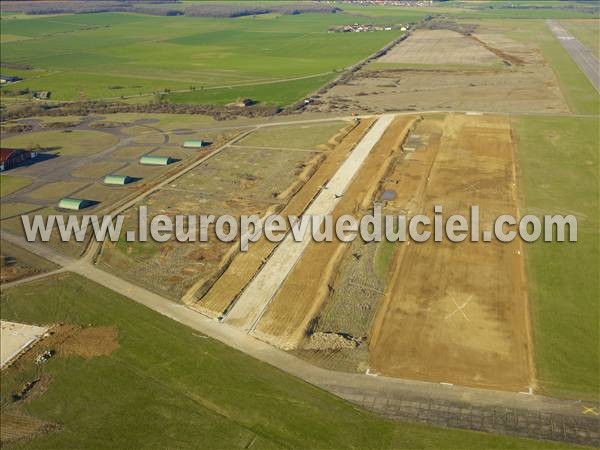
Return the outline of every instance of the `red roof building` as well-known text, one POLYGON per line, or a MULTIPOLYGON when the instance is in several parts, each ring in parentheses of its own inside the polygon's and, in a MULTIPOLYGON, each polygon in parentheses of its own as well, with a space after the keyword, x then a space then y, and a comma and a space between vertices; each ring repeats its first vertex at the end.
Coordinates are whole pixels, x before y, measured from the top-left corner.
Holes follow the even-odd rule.
POLYGON ((4 171, 13 168, 24 161, 30 159, 37 157, 37 152, 27 150, 7 148, 0 148, 0 171, 4 171))

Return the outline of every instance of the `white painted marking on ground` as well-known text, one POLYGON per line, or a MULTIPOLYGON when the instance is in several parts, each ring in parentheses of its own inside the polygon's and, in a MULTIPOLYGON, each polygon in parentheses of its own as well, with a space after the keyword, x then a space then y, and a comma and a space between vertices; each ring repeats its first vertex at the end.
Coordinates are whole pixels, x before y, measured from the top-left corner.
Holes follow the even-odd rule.
POLYGON ((446 316, 445 319, 446 320, 448 319, 458 312, 460 312, 468 322, 469 321, 471 320, 469 318, 463 310, 473 298, 473 295, 470 295, 466 301, 460 306, 459 306, 454 297, 454 296, 450 295, 450 297, 455 305, 456 306, 456 310, 446 316))
POLYGON ((467 185, 465 189, 463 189, 463 192, 466 192, 467 190, 471 190, 477 193, 479 191, 477 188, 478 184, 479 186, 480 181, 477 181, 467 185))
POLYGON ((9 363, 24 350, 43 336, 47 332, 48 328, 19 323, 4 321, 0 321, 0 369, 9 363))

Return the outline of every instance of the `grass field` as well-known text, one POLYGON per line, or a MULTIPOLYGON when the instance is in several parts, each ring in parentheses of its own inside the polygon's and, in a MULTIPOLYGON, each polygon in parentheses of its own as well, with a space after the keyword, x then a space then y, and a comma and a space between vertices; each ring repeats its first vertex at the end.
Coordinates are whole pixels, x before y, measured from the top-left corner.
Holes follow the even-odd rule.
POLYGON ((600 20, 596 19, 597 20, 574 20, 560 21, 567 29, 570 32, 584 45, 596 54, 596 56, 600 58, 600 20))
POLYGON ((288 81, 274 82, 264 82, 260 84, 253 85, 235 86, 223 88, 212 88, 165 95, 164 97, 168 102, 180 104, 191 104, 195 103, 206 104, 225 104, 234 102, 242 98, 259 99, 263 104, 284 105, 293 103, 301 99, 298 93, 309 93, 317 90, 336 76, 334 72, 322 75, 310 76, 309 78, 293 79, 288 81))
MULTIPOLYGON (((410 21, 419 20, 425 16, 438 14, 463 19, 539 19, 594 18, 594 15, 577 8, 569 10, 555 8, 565 6, 564 2, 543 0, 538 2, 526 2, 530 6, 536 7, 529 9, 512 8, 514 2, 494 1, 489 2, 469 1, 450 1, 442 3, 430 8, 417 8, 413 9, 399 8, 391 8, 383 6, 375 6, 349 5, 342 3, 338 4, 344 11, 379 19, 390 19, 395 18, 399 20, 410 21)), ((580 8, 585 8, 585 4, 577 4, 580 8)), ((520 0, 520 6, 525 6, 520 0)))
POLYGON ((71 155, 84 156, 93 154, 106 149, 118 142, 117 138, 111 134, 97 131, 80 130, 76 130, 68 133, 61 131, 43 131, 31 133, 26 133, 3 139, 3 145, 10 147, 33 149, 43 149, 50 150, 61 155, 71 155))
MULTIPOLYGON (((22 444, 19 448, 184 448, 259 448, 411 448, 532 449, 569 448, 557 444, 390 422, 360 410, 343 401, 210 339, 203 338, 188 328, 155 313, 115 293, 74 275, 19 286, 2 292, 1 319, 38 324, 57 323, 117 327, 119 348, 109 355, 91 358, 75 357, 53 357, 41 368, 52 380, 47 390, 39 397, 14 406, 33 416, 62 425, 62 429, 22 444)), ((39 367, 32 364, 26 371, 4 371, 1 383, 1 404, 4 412, 11 402, 11 393, 34 376, 39 367)))
POLYGON ((517 22, 502 21, 497 23, 502 26, 508 26, 512 28, 511 37, 524 42, 531 42, 539 46, 543 55, 554 71, 558 79, 561 90, 573 112, 581 114, 600 114, 600 98, 592 85, 570 56, 546 26, 544 21, 524 21, 522 26, 517 22))
POLYGON ((251 97, 261 102, 286 104, 301 98, 334 76, 334 72, 356 63, 400 35, 400 31, 372 33, 328 33, 329 27, 354 22, 355 17, 344 14, 328 14, 270 15, 232 19, 217 19, 186 17, 165 17, 118 13, 66 15, 58 17, 35 17, 3 20, 2 34, 11 36, 2 46, 2 62, 28 64, 37 70, 18 74, 25 78, 17 87, 51 91, 53 100, 69 100, 111 98, 151 93, 155 91, 197 89, 188 95, 178 94, 171 99, 187 103, 195 101, 225 103, 239 97, 251 97), (253 83, 248 89, 233 88, 233 92, 200 90, 209 87, 225 87, 253 83), (300 77, 314 77, 284 83, 264 84, 300 77))
POLYGON ((0 210, 0 219, 4 220, 5 218, 13 217, 17 215, 24 214, 37 209, 41 209, 42 208, 38 205, 19 202, 17 203, 2 203, 0 210))
POLYGON ((599 272, 598 201, 598 123, 596 118, 545 118, 528 117, 518 119, 517 126, 519 163, 522 171, 522 188, 524 192, 526 211, 536 214, 575 214, 578 219, 578 243, 553 243, 537 242, 528 246, 530 296, 533 316, 538 380, 542 391, 552 395, 597 398, 600 394, 600 366, 598 352, 599 333, 598 324, 599 313, 597 276, 599 272))
POLYGON ((251 146, 289 148, 312 149, 325 144, 346 124, 341 121, 320 124, 294 125, 287 126, 267 127, 256 130, 248 136, 237 143, 240 145, 251 146))
POLYGON ((0 196, 4 196, 17 191, 22 188, 28 186, 32 181, 30 178, 4 175, 0 177, 0 196))

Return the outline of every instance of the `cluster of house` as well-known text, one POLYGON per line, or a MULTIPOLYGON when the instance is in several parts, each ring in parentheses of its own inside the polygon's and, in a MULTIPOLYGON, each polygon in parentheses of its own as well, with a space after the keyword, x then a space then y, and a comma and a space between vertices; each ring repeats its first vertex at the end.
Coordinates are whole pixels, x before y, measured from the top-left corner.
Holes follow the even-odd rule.
POLYGON ((49 91, 37 91, 32 93, 32 98, 36 99, 45 100, 50 98, 51 92, 49 91))
MULTIPOLYGON (((23 80, 21 77, 8 75, 0 75, 0 84, 5 85, 15 83, 23 80)), ((51 95, 51 91, 36 91, 32 93, 32 99, 45 100, 49 99, 51 95)), ((29 93, 29 89, 27 88, 20 93, 29 93)))
POLYGON ((2 84, 2 85, 16 82, 21 80, 23 79, 17 76, 1 75, 0 76, 0 84, 2 84))
POLYGON ((242 108, 251 106, 257 103, 257 102, 249 98, 244 98, 232 103, 227 104, 226 106, 231 106, 238 107, 242 108))
MULTIPOLYGON (((330 31, 335 32, 367 32, 384 31, 388 31, 392 30, 392 26, 381 26, 369 24, 365 24, 353 23, 355 24, 346 25, 332 28, 330 31)), ((407 28, 403 27, 401 28, 403 31, 407 28)))
POLYGON ((434 0, 341 0, 341 3, 350 3, 354 5, 376 5, 411 7, 429 7, 434 4, 434 0))

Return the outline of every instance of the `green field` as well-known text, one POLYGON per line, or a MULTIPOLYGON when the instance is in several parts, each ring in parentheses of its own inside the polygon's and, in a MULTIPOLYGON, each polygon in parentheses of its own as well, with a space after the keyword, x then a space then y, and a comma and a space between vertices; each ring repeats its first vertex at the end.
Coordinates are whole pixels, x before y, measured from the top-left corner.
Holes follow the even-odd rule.
POLYGON ((598 350, 600 339, 598 320, 600 312, 598 300, 598 274, 600 270, 598 258, 600 251, 598 231, 600 213, 598 204, 599 180, 598 142, 600 137, 597 118, 549 118, 528 117, 518 119, 517 126, 518 149, 526 211, 539 216, 545 214, 574 214, 578 219, 578 243, 553 243, 537 242, 528 246, 528 271, 533 319, 538 380, 543 393, 574 398, 598 398, 600 394, 600 366, 598 350))
MULTIPOLYGON (((561 89, 567 100, 573 112, 583 114, 600 114, 600 98, 597 92, 585 75, 579 68, 571 57, 547 28, 544 29, 535 34, 544 56, 554 70, 558 77, 561 89)), ((545 24, 540 22, 537 27, 545 27, 545 24)))
MULTIPOLYGON (((537 9, 519 9, 510 7, 510 2, 468 3, 449 2, 430 8, 398 8, 337 4, 343 11, 336 14, 312 13, 293 15, 269 14, 228 19, 180 16, 172 17, 124 13, 71 14, 43 16, 8 14, 2 20, 2 42, 1 55, 3 63, 32 66, 32 70, 3 68, 3 73, 21 76, 25 80, 14 86, 3 87, 2 91, 28 88, 32 91, 49 90, 53 100, 126 99, 130 102, 153 101, 155 92, 172 92, 163 97, 165 101, 176 103, 204 103, 225 104, 245 96, 270 105, 286 105, 301 99, 334 78, 339 72, 368 56, 400 35, 400 31, 368 33, 328 33, 329 28, 358 22, 385 25, 416 23, 428 16, 439 15, 453 19, 541 19, 550 18, 571 19, 595 17, 579 9, 586 6, 577 4, 575 9, 558 9, 564 2, 530 2, 537 9)), ((551 44, 544 54, 556 52, 551 44)), ((592 39, 594 35, 584 31, 587 40, 592 39)), ((565 85, 578 80, 564 79, 565 85)), ((32 94, 25 94, 18 99, 27 99, 32 94)))
POLYGON ((534 45, 539 48, 543 56, 556 75, 560 88, 572 112, 578 114, 587 114, 596 115, 600 114, 600 97, 594 87, 548 28, 543 20, 494 20, 482 19, 467 22, 477 25, 477 24, 501 27, 510 38, 520 41, 528 45, 534 45))
POLYGON ((570 5, 573 9, 565 9, 565 1, 518 1, 491 1, 487 2, 477 1, 450 1, 436 4, 432 7, 424 8, 392 8, 384 6, 373 6, 351 5, 340 3, 336 4, 345 11, 360 15, 382 19, 387 18, 395 18, 406 21, 412 21, 431 15, 441 15, 453 19, 477 19, 481 18, 492 19, 563 19, 594 18, 593 14, 584 10, 588 5, 581 3, 570 5), (522 7, 518 9, 511 6, 517 3, 522 7), (522 8, 529 5, 533 8, 522 8))
POLYGON ((55 152, 61 155, 89 155, 104 150, 118 142, 117 138, 108 133, 98 131, 86 130, 77 130, 67 133, 63 131, 43 131, 18 135, 8 138, 3 139, 3 145, 19 148, 34 149, 43 149, 55 152))
MULTIPOLYGON (((483 434, 390 422, 358 409, 343 401, 210 339, 203 338, 190 329, 97 285, 72 274, 57 281, 54 277, 2 291, 1 319, 39 324, 58 322, 74 324, 117 327, 119 348, 110 355, 86 359, 76 356, 51 358, 42 368, 53 380, 43 395, 20 406, 26 413, 62 425, 61 431, 41 436, 18 447, 39 448, 247 448, 251 443, 253 448, 368 448, 387 449, 415 448, 528 449, 570 448, 556 444, 483 434)), ((1 404, 4 409, 12 401, 10 394, 36 374, 37 365, 22 371, 5 371, 1 380, 1 404)))
POLYGON ((582 20, 562 21, 561 23, 584 45, 594 52, 596 56, 600 58, 600 20, 596 19, 597 20, 582 20))
POLYGON ((32 179, 25 177, 20 177, 14 176, 2 175, 0 178, 0 197, 10 194, 17 191, 22 188, 27 186, 32 183, 32 179))
POLYGON ((337 121, 328 123, 267 127, 260 128, 238 142, 238 145, 263 147, 292 148, 312 149, 326 143, 340 131, 347 123, 340 121, 337 121))
MULTIPOLYGON (((328 33, 331 26, 353 23, 357 18, 346 14, 327 14, 269 15, 228 19, 184 17, 166 17, 119 13, 100 13, 12 19, 3 20, 2 34, 10 37, 2 45, 2 61, 6 63, 27 64, 36 70, 18 72, 25 80, 8 89, 50 90, 54 100, 69 100, 128 97, 168 89, 172 91, 197 89, 188 95, 177 95, 172 99, 184 102, 209 101, 224 103, 238 97, 250 97, 265 103, 286 104, 300 99, 334 77, 335 73, 361 60, 400 35, 400 31, 369 33, 328 33), (211 87, 227 88, 241 84, 254 85, 246 88, 234 87, 232 93, 221 90, 202 90, 211 87)), ((3 73, 10 74, 10 69, 3 69, 3 73)))
POLYGON ((309 78, 277 82, 265 82, 261 84, 238 86, 223 88, 210 88, 188 92, 177 93, 169 94, 162 97, 170 103, 185 104, 225 104, 235 102, 243 98, 260 99, 262 104, 285 105, 293 103, 301 99, 298 93, 310 93, 317 90, 335 77, 337 75, 333 72, 325 75, 310 76, 309 78))

